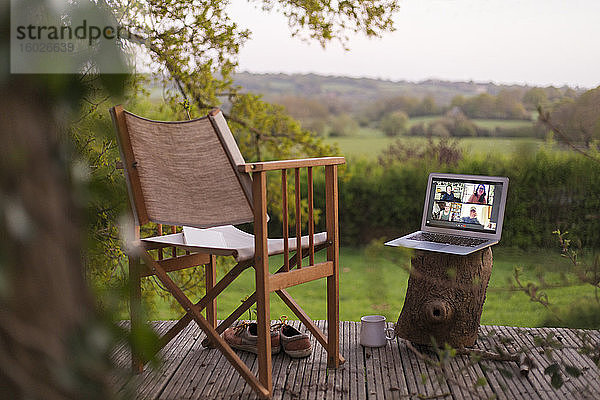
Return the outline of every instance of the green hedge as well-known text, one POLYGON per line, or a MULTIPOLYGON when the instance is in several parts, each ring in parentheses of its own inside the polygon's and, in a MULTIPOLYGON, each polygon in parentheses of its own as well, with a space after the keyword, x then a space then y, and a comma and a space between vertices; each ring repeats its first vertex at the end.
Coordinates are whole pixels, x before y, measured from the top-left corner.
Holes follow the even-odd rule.
POLYGON ((508 176, 510 181, 504 227, 501 243, 508 246, 529 247, 557 247, 557 242, 552 232, 558 228, 581 240, 584 247, 598 247, 600 240, 600 162, 569 152, 530 151, 525 149, 511 157, 478 157, 461 161, 457 167, 440 167, 424 161, 397 163, 385 169, 374 161, 348 161, 346 168, 340 174, 339 198, 340 234, 342 245, 364 245, 376 238, 390 239, 419 229, 425 194, 427 177, 430 172, 449 172, 487 175, 508 176))

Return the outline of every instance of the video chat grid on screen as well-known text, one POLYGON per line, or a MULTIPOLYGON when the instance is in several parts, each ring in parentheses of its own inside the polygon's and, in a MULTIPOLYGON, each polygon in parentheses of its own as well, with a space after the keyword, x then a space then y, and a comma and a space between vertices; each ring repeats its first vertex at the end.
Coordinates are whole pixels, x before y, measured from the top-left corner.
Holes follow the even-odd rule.
POLYGON ((429 225, 446 227, 461 228, 469 230, 495 232, 497 224, 497 214, 493 209, 496 193, 496 185, 492 183, 480 182, 464 182, 433 180, 433 201, 430 201, 431 211, 427 221, 429 225))

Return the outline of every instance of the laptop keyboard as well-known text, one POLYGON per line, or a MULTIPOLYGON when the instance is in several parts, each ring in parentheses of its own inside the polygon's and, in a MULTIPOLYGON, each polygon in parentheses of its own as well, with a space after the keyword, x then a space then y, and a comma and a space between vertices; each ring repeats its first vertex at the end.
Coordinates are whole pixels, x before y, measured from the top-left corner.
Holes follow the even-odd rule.
POLYGON ((421 232, 406 238, 411 240, 424 241, 447 244, 463 246, 468 247, 474 247, 479 245, 487 241, 486 239, 471 238, 458 236, 454 236, 435 233, 421 232))

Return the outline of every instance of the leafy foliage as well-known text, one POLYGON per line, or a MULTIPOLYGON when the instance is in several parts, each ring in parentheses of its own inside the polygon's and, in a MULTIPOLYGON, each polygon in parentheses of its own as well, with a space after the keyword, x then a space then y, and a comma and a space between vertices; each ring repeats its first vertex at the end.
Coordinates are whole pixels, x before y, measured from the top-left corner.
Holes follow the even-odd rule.
POLYGON ((589 158, 571 153, 550 152, 543 149, 539 151, 524 147, 513 155, 479 156, 461 157, 452 151, 452 143, 444 145, 440 142, 421 147, 408 147, 394 144, 381 155, 379 165, 375 161, 351 160, 341 178, 340 189, 340 210, 341 240, 347 245, 367 244, 373 237, 396 237, 408 233, 419 226, 428 172, 451 172, 510 177, 510 183, 502 239, 502 245, 523 247, 555 247, 556 240, 552 233, 558 227, 562 230, 567 230, 580 239, 583 247, 596 246, 600 241, 597 219, 600 201, 592 189, 600 185, 600 165, 589 158), (448 151, 448 156, 440 157, 448 151))
MULTIPOLYGON (((164 102, 158 105, 145 100, 143 76, 134 75, 125 99, 127 108, 146 117, 168 120, 181 120, 201 116, 217 106, 223 109, 240 148, 247 161, 333 155, 337 152, 288 115, 283 107, 263 101, 259 95, 241 92, 239 87, 233 84, 232 75, 237 65, 237 55, 250 34, 228 16, 228 2, 208 0, 190 2, 178 0, 159 1, 149 0, 130 1, 108 0, 108 5, 121 26, 127 26, 132 38, 124 43, 128 51, 149 55, 149 68, 162 72, 161 82, 164 102)), ((120 239, 133 229, 123 217, 127 212, 127 199, 123 177, 114 164, 118 153, 107 108, 112 99, 101 90, 96 90, 94 95, 82 103, 81 120, 71 129, 91 184, 84 201, 88 210, 88 246, 86 256, 90 276, 100 291, 110 291, 110 287, 119 287, 126 277, 125 256, 120 239)), ((306 34, 324 45, 332 40, 344 41, 347 30, 375 36, 393 28, 391 16, 397 9, 395 2, 354 0, 336 3, 272 1, 258 1, 265 11, 280 11, 288 18, 293 34, 306 34)), ((202 272, 187 270, 173 274, 173 279, 185 289, 192 289, 201 295, 202 272)), ((146 278, 143 282, 145 289, 155 288, 156 293, 163 295, 159 283, 146 278)), ((277 182, 269 182, 272 204, 278 204, 277 182)), ((141 234, 155 234, 160 227, 149 224, 141 234)), ((220 261, 219 268, 228 268, 227 262, 220 261)), ((98 84, 90 79, 88 86, 94 88, 98 84)), ((148 305, 152 304, 153 295, 146 297, 148 305)), ((303 211, 308 208, 304 200, 303 211)))
POLYGON ((599 150, 598 145, 600 138, 600 88, 596 88, 588 91, 575 99, 566 99, 550 108, 549 113, 541 112, 540 122, 548 129, 552 131, 556 134, 556 138, 560 141, 573 146, 583 145, 585 148, 599 150))

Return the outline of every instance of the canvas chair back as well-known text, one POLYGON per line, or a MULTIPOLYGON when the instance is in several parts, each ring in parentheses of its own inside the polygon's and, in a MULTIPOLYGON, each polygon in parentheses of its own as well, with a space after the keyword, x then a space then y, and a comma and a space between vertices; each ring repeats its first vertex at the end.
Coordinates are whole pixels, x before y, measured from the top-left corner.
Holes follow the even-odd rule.
POLYGON ((143 225, 149 221, 170 225, 184 225, 202 228, 253 222, 252 199, 252 183, 249 174, 239 172, 235 166, 245 163, 220 109, 214 111, 206 117, 182 122, 165 122, 149 120, 135 115, 117 106, 110 110, 118 132, 121 154, 124 164, 130 197, 137 225, 143 225))

